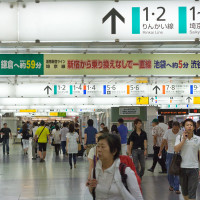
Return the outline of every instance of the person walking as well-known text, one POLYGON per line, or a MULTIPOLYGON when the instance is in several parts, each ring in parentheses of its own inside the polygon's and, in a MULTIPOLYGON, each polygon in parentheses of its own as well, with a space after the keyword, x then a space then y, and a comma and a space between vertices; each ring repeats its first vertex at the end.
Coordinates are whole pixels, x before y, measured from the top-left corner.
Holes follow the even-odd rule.
POLYGON ((152 128, 153 142, 153 148, 154 152, 153 159, 153 164, 151 168, 147 170, 153 173, 156 166, 157 162, 159 163, 162 169, 162 172, 158 172, 161 173, 167 173, 167 171, 165 163, 163 156, 159 158, 158 156, 160 149, 160 148, 164 134, 164 130, 159 126, 157 125, 159 124, 158 119, 154 118, 156 119, 153 119, 152 123, 153 129, 152 128))
POLYGON ((89 188, 90 193, 93 194, 93 198, 100 200, 105 199, 114 200, 144 200, 137 180, 136 174, 132 171, 130 167, 126 167, 124 170, 124 174, 126 175, 126 182, 125 184, 120 173, 120 163, 121 163, 120 159, 121 143, 119 137, 115 135, 111 134, 104 134, 99 136, 97 146, 97 152, 99 159, 96 164, 96 167, 94 168, 96 177, 87 181, 87 184, 89 188))
POLYGON ((184 126, 185 130, 182 135, 183 136, 178 136, 177 135, 175 144, 174 149, 176 153, 180 152, 182 159, 181 165, 180 182, 182 193, 184 200, 196 200, 196 194, 199 182, 199 170, 198 153, 200 153, 200 137, 194 135, 194 121, 191 119, 186 119, 184 122, 184 126))
POLYGON ((146 132, 142 130, 142 122, 140 119, 136 119, 134 122, 135 130, 131 133, 130 138, 130 150, 129 155, 133 157, 133 161, 135 165, 137 172, 141 179, 144 174, 145 168, 145 156, 147 156, 147 136, 146 132), (139 165, 140 163, 140 167, 139 169, 139 165))
POLYGON ((118 131, 120 135, 121 139, 121 143, 122 149, 121 147, 122 155, 126 155, 127 149, 127 138, 128 130, 126 126, 124 125, 124 121, 121 117, 118 121, 119 126, 118 127, 118 131))
POLYGON ((96 145, 96 141, 95 138, 97 133, 97 129, 93 127, 93 120, 91 119, 89 119, 87 123, 88 125, 89 126, 85 129, 84 134, 84 147, 86 150, 87 154, 87 156, 91 148, 95 146, 96 145))
POLYGON ((198 120, 196 124, 196 135, 199 136, 200 136, 200 120, 198 120))
POLYGON ((168 129, 165 133, 163 137, 163 140, 161 145, 160 148, 159 152, 158 157, 162 156, 162 151, 167 144, 168 146, 168 147, 166 159, 166 163, 168 178, 169 186, 170 184, 169 189, 171 191, 175 191, 176 194, 180 194, 179 187, 179 177, 174 175, 170 175, 169 173, 169 169, 174 155, 174 149, 176 138, 177 136, 182 134, 182 131, 180 130, 180 126, 179 122, 175 121, 174 121, 172 125, 172 129, 168 129))
POLYGON ((120 137, 121 140, 121 138, 119 133, 118 130, 117 125, 112 125, 111 130, 111 134, 118 135, 116 136, 120 137))
POLYGON ((48 138, 49 144, 51 143, 50 140, 50 135, 49 131, 45 126, 45 122, 42 120, 40 123, 40 127, 36 130, 35 137, 36 140, 38 140, 39 150, 40 162, 45 162, 46 153, 47 143, 47 136, 48 138))
POLYGON ((25 123, 22 128, 22 134, 21 132, 23 145, 24 155, 27 155, 28 153, 29 143, 29 139, 31 136, 29 132, 30 131, 28 127, 28 125, 29 124, 25 123))
POLYGON ((60 129, 58 125, 55 125, 55 129, 52 130, 52 133, 54 141, 55 151, 57 157, 59 155, 61 140, 61 136, 60 129))
POLYGON ((32 160, 36 160, 37 154, 37 148, 38 144, 36 139, 35 136, 36 131, 38 128, 38 122, 34 122, 33 125, 33 130, 32 128, 33 133, 32 142, 32 160))
POLYGON ((64 155, 66 155, 66 138, 67 134, 69 131, 68 127, 67 129, 67 124, 65 121, 63 124, 63 128, 61 130, 61 146, 63 154, 64 155))
POLYGON ((12 137, 11 129, 7 127, 7 123, 2 124, 5 126, 0 130, 0 132, 3 136, 3 155, 5 155, 5 149, 6 147, 7 155, 9 155, 9 137, 13 138, 12 137))
POLYGON ((72 156, 73 158, 74 168, 76 168, 76 158, 78 151, 78 146, 79 136, 77 132, 75 132, 74 126, 75 125, 70 123, 69 126, 69 133, 67 133, 67 143, 66 147, 69 157, 70 170, 71 168, 72 170, 72 156))

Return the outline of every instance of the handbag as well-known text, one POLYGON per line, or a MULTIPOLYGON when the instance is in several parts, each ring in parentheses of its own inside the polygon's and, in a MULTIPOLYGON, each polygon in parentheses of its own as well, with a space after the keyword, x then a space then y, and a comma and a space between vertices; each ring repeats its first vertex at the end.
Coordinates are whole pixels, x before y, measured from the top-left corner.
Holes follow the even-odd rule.
POLYGON ((81 149, 81 143, 78 143, 78 151, 81 151, 82 147, 81 149))
POLYGON ((54 146, 55 146, 55 142, 53 137, 52 140, 51 145, 54 146))
MULTIPOLYGON (((169 174, 172 175, 180 175, 181 171, 181 166, 182 158, 180 154, 181 153, 174 153, 169 169, 169 174)), ((180 143, 181 141, 181 135, 180 137, 180 143)))

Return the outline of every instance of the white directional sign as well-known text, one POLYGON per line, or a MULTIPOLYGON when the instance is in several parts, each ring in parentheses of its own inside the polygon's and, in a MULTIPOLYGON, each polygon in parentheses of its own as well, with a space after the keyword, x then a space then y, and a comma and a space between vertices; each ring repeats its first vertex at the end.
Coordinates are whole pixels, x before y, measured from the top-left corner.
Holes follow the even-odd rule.
MULTIPOLYGON (((59 84, 29 84, 25 84, 18 83, 17 85, 7 84, 0 84, 0 91, 1 89, 0 97, 51 97, 55 98, 62 97, 60 98, 73 97, 149 97, 149 103, 156 101, 156 97, 163 97, 166 101, 170 97, 183 97, 185 103, 189 103, 193 101, 193 97, 200 97, 200 83, 190 84, 151 84, 147 83, 143 84, 130 84, 132 83, 126 84, 63 84, 65 83, 59 84)), ((159 98, 159 102, 161 99, 159 98)))
POLYGON ((21 40, 29 41, 39 39, 42 41, 104 41, 120 39, 120 41, 139 40, 185 40, 198 38, 200 34, 200 27, 199 23, 200 15, 200 4, 194 1, 190 2, 178 1, 164 2, 166 1, 120 1, 117 3, 113 1, 78 1, 71 1, 67 2, 42 2, 38 4, 32 3, 28 3, 26 8, 19 7, 20 37, 21 40))
POLYGON ((191 1, 121 1, 117 2, 111 1, 73 1, 61 2, 58 1, 54 2, 42 2, 38 3, 32 2, 26 2, 24 7, 22 3, 14 3, 11 9, 9 3, 0 3, 0 25, 1 29, 0 36, 0 41, 10 41, 27 42, 36 40, 53 42, 80 41, 113 41, 118 38, 121 41, 129 41, 172 40, 193 40, 200 37, 200 26, 199 22, 200 18, 200 6, 199 2, 191 1))

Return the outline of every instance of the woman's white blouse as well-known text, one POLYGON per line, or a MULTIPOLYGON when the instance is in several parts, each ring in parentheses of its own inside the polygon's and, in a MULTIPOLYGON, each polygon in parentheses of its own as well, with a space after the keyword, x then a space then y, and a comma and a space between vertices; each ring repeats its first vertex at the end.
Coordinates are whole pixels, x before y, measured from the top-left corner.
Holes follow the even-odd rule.
POLYGON ((99 171, 98 182, 96 189, 96 199, 99 200, 103 200, 107 199, 112 200, 123 200, 123 199, 118 188, 114 179, 114 177, 116 161, 115 161, 111 167, 103 171, 102 169, 102 165, 101 161, 98 161, 96 168, 98 168, 99 171))

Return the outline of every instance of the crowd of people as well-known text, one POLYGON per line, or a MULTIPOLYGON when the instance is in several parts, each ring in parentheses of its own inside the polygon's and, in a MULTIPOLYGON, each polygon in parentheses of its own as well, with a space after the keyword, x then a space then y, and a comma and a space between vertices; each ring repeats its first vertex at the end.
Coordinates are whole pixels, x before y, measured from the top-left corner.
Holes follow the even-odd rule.
MULTIPOLYGON (((89 162, 88 175, 88 179, 86 183, 94 199, 126 199, 143 200, 140 184, 145 171, 145 158, 148 154, 148 135, 142 128, 143 124, 140 119, 134 120, 134 131, 128 136, 128 130, 124 123, 124 119, 120 118, 118 124, 113 124, 110 131, 104 123, 100 123, 101 131, 99 131, 93 126, 94 122, 90 118, 87 123, 88 127, 84 131, 84 138, 83 145, 89 162)), ((200 120, 196 123, 191 119, 187 119, 181 123, 177 121, 170 121, 167 125, 155 117, 152 122, 153 152, 153 161, 152 166, 147 170, 153 173, 158 162, 163 170, 159 173, 167 174, 167 178, 169 183, 169 191, 173 191, 177 194, 182 194, 185 200, 192 200, 196 199, 196 194, 198 183, 199 174, 200 136, 200 120), (170 169, 175 153, 180 153, 182 159, 180 176, 170 174, 170 169)), ((43 121, 39 122, 34 122, 32 126, 30 122, 25 122, 19 132, 21 134, 23 151, 25 156, 28 154, 29 142, 29 138, 32 137, 32 160, 40 158, 40 162, 45 162, 46 152, 48 142, 55 147, 55 153, 57 157, 62 152, 64 156, 69 156, 69 161, 70 169, 76 168, 77 156, 79 150, 79 144, 82 145, 82 137, 79 124, 72 122, 64 122, 63 124, 56 122, 48 124, 43 121)), ((3 143, 3 154, 7 153, 9 156, 9 137, 13 137, 10 129, 5 122, 4 127, 0 130, 1 140, 3 143)))

